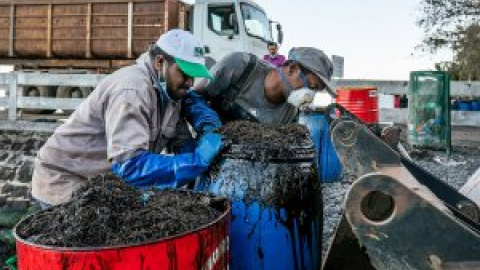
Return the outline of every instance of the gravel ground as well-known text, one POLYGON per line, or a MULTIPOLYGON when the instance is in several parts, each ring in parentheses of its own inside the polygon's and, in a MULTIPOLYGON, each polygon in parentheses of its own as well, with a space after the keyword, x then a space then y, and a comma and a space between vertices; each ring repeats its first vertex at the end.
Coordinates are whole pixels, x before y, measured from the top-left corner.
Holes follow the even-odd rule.
MULTIPOLYGON (((448 161, 445 152, 429 150, 417 152, 417 155, 412 155, 412 159, 419 165, 453 187, 457 189, 461 188, 472 174, 480 167, 480 128, 475 129, 471 128, 456 128, 453 132, 452 136, 453 152, 448 161)), ((325 252, 332 239, 333 234, 339 221, 345 194, 355 178, 345 173, 340 182, 323 184, 324 218, 323 251, 325 252)))

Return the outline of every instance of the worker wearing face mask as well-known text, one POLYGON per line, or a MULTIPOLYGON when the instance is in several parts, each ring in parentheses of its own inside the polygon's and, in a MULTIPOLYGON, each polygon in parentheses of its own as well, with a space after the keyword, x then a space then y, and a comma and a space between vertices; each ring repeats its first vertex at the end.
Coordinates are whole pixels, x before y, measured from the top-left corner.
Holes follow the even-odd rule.
POLYGON ((282 66, 277 68, 262 60, 248 53, 236 52, 225 57, 211 68, 214 80, 202 80, 195 86, 195 90, 206 98, 225 121, 238 120, 242 119, 259 122, 265 124, 284 124, 297 121, 298 109, 303 105, 311 103, 316 92, 325 90, 335 97, 334 89, 330 84, 333 68, 332 63, 322 51, 311 47, 300 47, 292 49, 289 53, 289 58, 282 66))
POLYGON ((153 46, 134 65, 120 69, 103 80, 83 103, 78 107, 65 124, 59 127, 40 150, 36 156, 32 184, 32 198, 42 207, 68 202, 71 198, 73 192, 86 183, 88 179, 98 175, 112 173, 123 179, 129 185, 141 188, 151 188, 179 187, 188 183, 206 170, 221 148, 221 135, 214 131, 221 126, 218 115, 208 107, 201 96, 190 90, 194 77, 212 77, 204 65, 205 61, 202 44, 190 33, 182 30, 171 30, 161 36, 153 46), (191 136, 187 120, 198 134, 196 141, 191 136))

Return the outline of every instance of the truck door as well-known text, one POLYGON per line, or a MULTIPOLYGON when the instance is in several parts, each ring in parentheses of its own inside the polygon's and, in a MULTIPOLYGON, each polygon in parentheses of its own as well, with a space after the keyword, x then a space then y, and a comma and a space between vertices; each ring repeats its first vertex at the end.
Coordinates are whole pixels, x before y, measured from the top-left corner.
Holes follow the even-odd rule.
POLYGON ((203 33, 201 38, 206 48, 207 66, 212 65, 212 60, 216 62, 223 57, 228 54, 235 51, 243 51, 244 42, 240 37, 235 3, 207 3, 204 10, 206 13, 206 20, 204 23, 203 33))
POLYGON ((240 4, 242 22, 241 25, 244 29, 245 34, 245 50, 250 52, 260 57, 268 53, 267 48, 267 42, 273 40, 272 37, 270 25, 270 22, 264 11, 259 7, 252 3, 242 2, 240 4))

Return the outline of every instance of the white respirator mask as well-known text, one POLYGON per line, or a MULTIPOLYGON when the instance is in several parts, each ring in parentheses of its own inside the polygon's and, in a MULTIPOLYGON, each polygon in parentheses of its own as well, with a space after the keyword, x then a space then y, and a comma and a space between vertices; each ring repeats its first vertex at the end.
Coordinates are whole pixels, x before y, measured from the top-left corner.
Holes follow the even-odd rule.
POLYGON ((297 108, 305 104, 310 104, 314 99, 315 95, 315 91, 305 87, 303 88, 291 91, 286 101, 297 108))
POLYGON ((288 93, 287 102, 297 108, 305 104, 309 104, 313 102, 315 95, 315 91, 308 88, 308 85, 307 80, 305 76, 301 70, 300 73, 300 77, 301 77, 303 81, 304 87, 296 90, 293 90, 291 86, 286 79, 282 69, 278 67, 277 71, 278 71, 288 93))

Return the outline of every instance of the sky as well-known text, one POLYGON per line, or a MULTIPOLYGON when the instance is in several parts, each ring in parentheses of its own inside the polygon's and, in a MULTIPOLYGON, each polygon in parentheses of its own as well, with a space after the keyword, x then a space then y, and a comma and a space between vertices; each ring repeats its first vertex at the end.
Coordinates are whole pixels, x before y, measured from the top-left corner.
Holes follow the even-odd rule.
MULTIPOLYGON (((422 41, 422 30, 414 24, 419 15, 419 0, 288 0, 253 0, 263 7, 271 20, 278 21, 282 24, 284 35, 284 41, 280 49, 280 53, 287 54, 288 50, 295 46, 309 46, 321 49, 328 55, 338 55, 344 57, 344 79, 409 80, 409 71, 418 70, 433 70, 435 62, 451 58, 448 52, 433 56, 414 49, 422 41)), ((183 0, 192 4, 195 0, 183 0)))
MULTIPOLYGON (((421 43, 422 37, 422 30, 414 24, 419 15, 419 0, 276 0, 253 0, 263 7, 271 20, 278 21, 282 24, 285 39, 279 51, 285 55, 292 46, 309 46, 321 49, 328 55, 338 55, 344 57, 344 78, 349 79, 409 80, 409 72, 415 70, 433 70, 435 62, 450 59, 448 53, 444 53, 440 56, 432 56, 415 50, 415 46, 421 43)), ((190 4, 195 1, 187 0, 190 4)))
POLYGON ((292 46, 311 46, 324 50, 327 55, 338 55, 344 57, 344 78, 351 79, 408 80, 410 71, 417 70, 434 70, 434 63, 443 60, 448 60, 452 57, 446 52, 432 56, 414 48, 421 43, 423 32, 415 23, 420 15, 419 6, 420 0, 318 0, 302 0, 288 1, 256 0, 257 3, 263 7, 270 18, 281 23, 284 31, 285 40, 282 46, 281 52, 286 54, 292 46))

